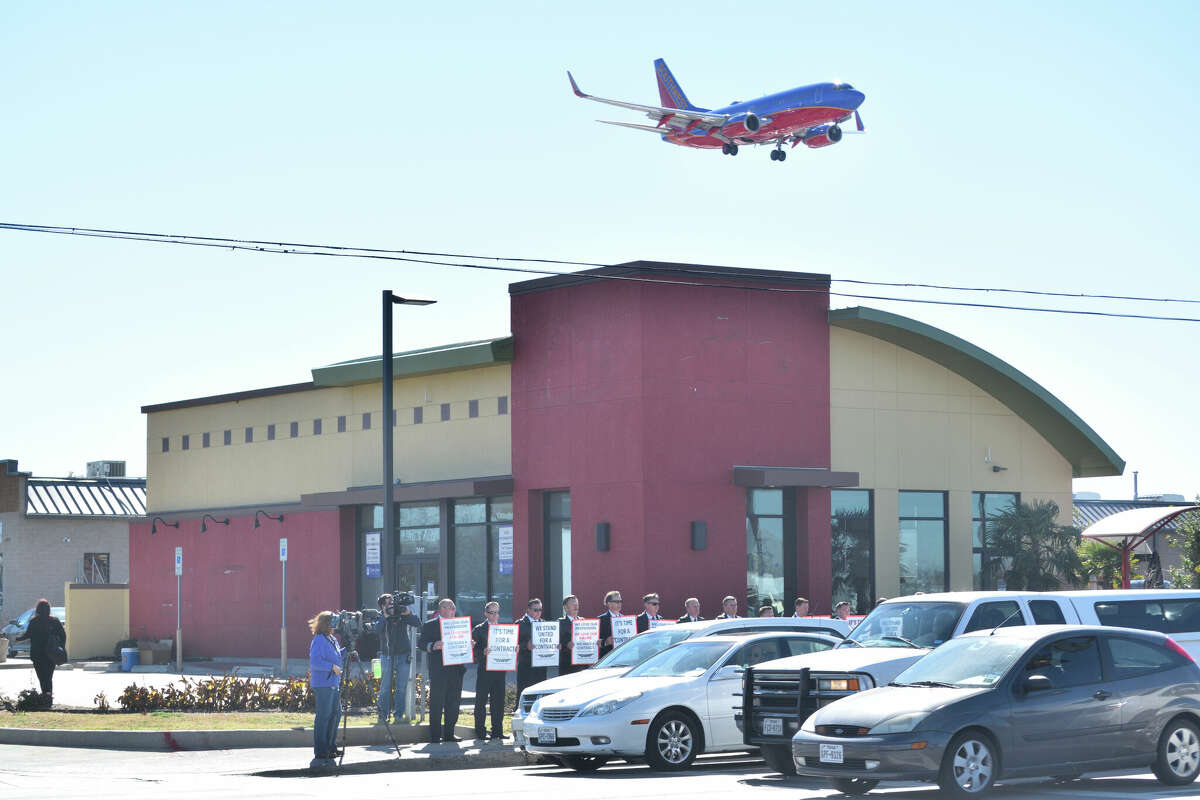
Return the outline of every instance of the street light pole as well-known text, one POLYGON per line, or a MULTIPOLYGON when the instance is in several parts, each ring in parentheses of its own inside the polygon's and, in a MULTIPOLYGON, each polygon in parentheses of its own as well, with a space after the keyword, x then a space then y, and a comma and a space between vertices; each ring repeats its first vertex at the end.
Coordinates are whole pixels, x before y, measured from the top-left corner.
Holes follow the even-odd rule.
POLYGON ((393 319, 392 308, 393 304, 412 305, 432 305, 436 300, 415 296, 398 296, 389 289, 382 292, 382 418, 381 422, 382 436, 382 450, 383 528, 380 538, 381 575, 384 592, 395 588, 395 565, 392 550, 392 537, 394 529, 393 487, 394 475, 393 386, 393 319))

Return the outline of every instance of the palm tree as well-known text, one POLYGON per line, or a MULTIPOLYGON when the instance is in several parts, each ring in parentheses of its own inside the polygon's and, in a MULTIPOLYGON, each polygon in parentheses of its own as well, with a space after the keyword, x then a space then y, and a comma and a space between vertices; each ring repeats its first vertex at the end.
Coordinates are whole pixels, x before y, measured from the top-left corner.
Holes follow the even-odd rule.
POLYGON ((1037 591, 1046 591, 1079 584, 1083 578, 1083 567, 1078 551, 1081 538, 1079 530, 1072 526, 1059 525, 1056 520, 1060 512, 1058 505, 1052 501, 1034 501, 1030 503, 1021 503, 990 516, 985 533, 985 544, 988 554, 988 567, 993 575, 1004 577, 1009 588, 1037 591))

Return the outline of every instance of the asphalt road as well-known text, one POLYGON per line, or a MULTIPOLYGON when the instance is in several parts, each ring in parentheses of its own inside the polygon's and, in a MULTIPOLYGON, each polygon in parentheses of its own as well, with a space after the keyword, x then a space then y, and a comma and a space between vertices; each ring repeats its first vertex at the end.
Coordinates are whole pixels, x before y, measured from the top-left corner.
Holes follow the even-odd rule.
MULTIPOLYGON (((799 800, 844 798, 819 781, 781 778, 770 773, 762 762, 745 757, 703 757, 691 771, 673 774, 655 773, 643 766, 613 765, 585 777, 557 767, 541 766, 438 771, 275 777, 254 774, 305 766, 310 750, 288 749, 153 753, 0 746, 0 796, 7 798, 86 797, 90 800, 127 800, 131 798, 244 798, 249 797, 328 798, 342 792, 359 797, 402 797, 406 800, 458 798, 568 798, 572 800, 672 800, 751 798, 758 800, 799 800)), ((1063 785, 1036 780, 999 786, 991 796, 1001 800, 1113 800, 1200 797, 1200 786, 1171 789, 1159 785, 1150 774, 1125 773, 1119 776, 1087 779, 1063 785)), ((940 793, 932 786, 897 785, 880 788, 869 794, 894 800, 936 800, 940 793)), ((353 747, 345 759, 347 764, 370 762, 379 767, 388 757, 384 750, 356 751, 353 747)))

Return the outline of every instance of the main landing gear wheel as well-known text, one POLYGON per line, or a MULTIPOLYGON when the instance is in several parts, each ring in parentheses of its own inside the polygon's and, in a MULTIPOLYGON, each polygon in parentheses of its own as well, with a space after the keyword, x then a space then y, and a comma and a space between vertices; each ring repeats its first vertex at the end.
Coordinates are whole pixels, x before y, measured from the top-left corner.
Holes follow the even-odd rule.
POLYGON ((770 156, 771 160, 781 162, 785 160, 787 155, 786 152, 781 149, 771 150, 770 156))
POLYGON ((723 154, 727 155, 736 156, 738 152, 738 144, 722 144, 722 150, 723 154))

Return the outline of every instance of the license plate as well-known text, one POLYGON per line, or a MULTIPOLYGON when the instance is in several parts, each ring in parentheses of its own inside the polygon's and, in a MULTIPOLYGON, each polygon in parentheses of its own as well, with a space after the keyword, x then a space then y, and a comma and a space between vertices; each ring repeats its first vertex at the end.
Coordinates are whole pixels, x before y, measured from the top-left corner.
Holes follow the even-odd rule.
POLYGON ((554 744, 556 741, 556 727, 540 726, 538 729, 537 738, 539 744, 554 744))
POLYGON ((825 763, 843 764, 843 745, 839 744, 820 744, 820 762, 825 763))
POLYGON ((782 735, 783 731, 783 720, 780 718, 772 718, 768 717, 763 719, 762 724, 762 731, 763 735, 772 736, 782 735))

